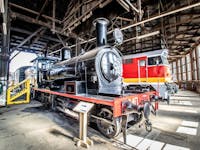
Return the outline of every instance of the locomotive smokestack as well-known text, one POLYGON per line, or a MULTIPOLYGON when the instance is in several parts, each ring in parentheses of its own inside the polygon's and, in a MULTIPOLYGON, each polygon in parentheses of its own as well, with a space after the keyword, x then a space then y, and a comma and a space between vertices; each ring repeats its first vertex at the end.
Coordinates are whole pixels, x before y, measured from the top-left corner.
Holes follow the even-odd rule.
POLYGON ((109 21, 105 18, 97 18, 94 22, 93 24, 96 26, 97 38, 97 47, 102 46, 107 44, 107 26, 109 23, 109 21))

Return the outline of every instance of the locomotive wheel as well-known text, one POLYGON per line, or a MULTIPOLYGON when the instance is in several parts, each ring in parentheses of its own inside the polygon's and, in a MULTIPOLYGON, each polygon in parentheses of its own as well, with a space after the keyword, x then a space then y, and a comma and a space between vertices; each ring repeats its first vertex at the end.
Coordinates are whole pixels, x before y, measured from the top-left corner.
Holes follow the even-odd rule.
POLYGON ((117 136, 121 131, 121 119, 122 121, 121 117, 119 118, 115 118, 114 120, 112 111, 106 108, 102 108, 98 115, 98 116, 108 120, 109 121, 113 123, 114 124, 111 124, 102 120, 98 119, 97 120, 97 126, 99 130, 102 134, 108 138, 113 138, 117 136))
POLYGON ((147 132, 151 132, 152 130, 152 126, 151 122, 148 121, 150 120, 146 120, 145 123, 145 128, 147 132))

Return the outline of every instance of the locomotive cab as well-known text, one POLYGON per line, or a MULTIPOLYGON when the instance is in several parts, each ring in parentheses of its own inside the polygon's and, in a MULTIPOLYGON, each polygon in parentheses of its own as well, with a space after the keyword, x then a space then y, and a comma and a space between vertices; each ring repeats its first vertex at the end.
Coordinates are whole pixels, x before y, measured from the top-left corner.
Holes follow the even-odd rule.
POLYGON ((47 85, 46 81, 47 79, 47 71, 53 66, 57 59, 49 57, 46 57, 40 56, 30 62, 34 63, 34 65, 36 69, 36 85, 34 86, 39 87, 45 88, 47 85))
POLYGON ((148 67, 149 72, 149 76, 155 76, 155 77, 157 76, 160 81, 158 82, 170 82, 171 78, 170 74, 169 63, 167 59, 167 51, 163 51, 161 54, 153 56, 149 56, 148 59, 148 63, 149 69, 148 67), (154 70, 153 72, 151 71, 154 70))

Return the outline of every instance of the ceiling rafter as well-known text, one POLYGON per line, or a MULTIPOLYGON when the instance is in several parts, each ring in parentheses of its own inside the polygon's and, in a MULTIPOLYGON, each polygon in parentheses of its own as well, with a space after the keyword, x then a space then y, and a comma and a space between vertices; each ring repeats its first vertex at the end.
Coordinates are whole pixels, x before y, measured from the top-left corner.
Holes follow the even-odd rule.
MULTIPOLYGON (((103 12, 104 16, 108 16, 113 19, 111 20, 111 24, 108 28, 108 42, 112 43, 115 40, 111 37, 114 28, 118 27, 123 31, 125 40, 130 39, 130 42, 124 44, 118 47, 119 49, 123 49, 127 52, 136 52, 155 49, 163 46, 167 46, 170 48, 169 53, 173 52, 177 49, 183 49, 188 50, 187 44, 190 46, 194 44, 199 36, 200 18, 199 11, 200 3, 195 0, 184 0, 180 3, 178 0, 160 1, 147 1, 141 0, 142 5, 141 9, 138 5, 139 0, 132 1, 130 0, 119 0, 126 3, 129 7, 129 11, 126 11, 117 1, 109 0, 86 0, 88 1, 74 0, 67 1, 61 0, 57 1, 53 0, 44 0, 39 2, 31 8, 28 6, 26 1, 22 2, 15 2, 14 0, 10 0, 9 7, 10 5, 10 13, 12 21, 11 34, 11 48, 14 48, 30 35, 39 27, 47 27, 46 32, 44 31, 39 32, 31 41, 24 44, 21 49, 22 50, 26 51, 28 47, 33 51, 35 49, 37 53, 40 48, 41 52, 48 43, 47 49, 49 53, 57 51, 59 49, 68 45, 72 49, 76 49, 79 40, 80 48, 89 49, 94 47, 96 37, 94 28, 84 31, 88 24, 92 24, 92 18, 96 17, 98 11, 110 8, 111 4, 119 7, 119 12, 109 11, 103 12), (140 40, 131 40, 137 36, 148 34, 156 30, 160 31, 160 35, 140 40), (140 21, 138 12, 139 8, 142 13, 142 18, 140 21), (161 42, 161 40, 166 42, 161 42)), ((181 52, 177 52, 177 54, 181 52)))

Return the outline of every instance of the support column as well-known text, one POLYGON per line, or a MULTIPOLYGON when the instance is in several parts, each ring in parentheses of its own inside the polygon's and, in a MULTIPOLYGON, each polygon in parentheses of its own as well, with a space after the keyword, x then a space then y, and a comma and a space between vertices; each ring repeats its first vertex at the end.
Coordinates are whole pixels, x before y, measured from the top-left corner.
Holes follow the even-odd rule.
POLYGON ((188 81, 188 71, 187 60, 187 56, 185 56, 185 63, 186 75, 186 81, 188 81))
POLYGON ((193 50, 191 50, 190 53, 190 58, 191 62, 190 60, 191 64, 190 63, 191 67, 191 79, 194 80, 194 65, 193 67, 194 62, 192 52, 193 54, 193 50))
POLYGON ((199 46, 195 47, 195 54, 196 62, 197 76, 197 80, 200 80, 200 68, 199 63, 200 59, 199 61, 198 51, 198 47, 199 46))
POLYGON ((178 64, 178 60, 176 60, 176 74, 177 80, 179 83, 180 78, 179 80, 179 73, 178 64))
POLYGON ((171 71, 172 69, 171 73, 173 77, 174 71, 174 65, 172 61, 171 64, 171 68, 172 66, 171 71))
POLYGON ((3 12, 2 10, 3 22, 2 24, 3 28, 2 39, 2 43, 0 51, 0 81, 1 89, 2 89, 0 93, 0 106, 2 105, 6 105, 6 90, 8 86, 9 72, 9 55, 10 37, 10 19, 8 13, 8 0, 1 0, 2 6, 3 12))
POLYGON ((183 81, 183 67, 182 62, 183 64, 182 59, 181 57, 180 59, 180 69, 181 77, 181 81, 183 81))
POLYGON ((9 49, 10 33, 9 21, 8 10, 8 0, 0 0, 4 2, 1 3, 5 5, 1 7, 5 8, 4 9, 3 16, 3 24, 2 22, 3 30, 2 47, 0 51, 0 63, 1 61, 0 68, 0 77, 7 76, 8 72, 8 67, 9 53, 9 49))

